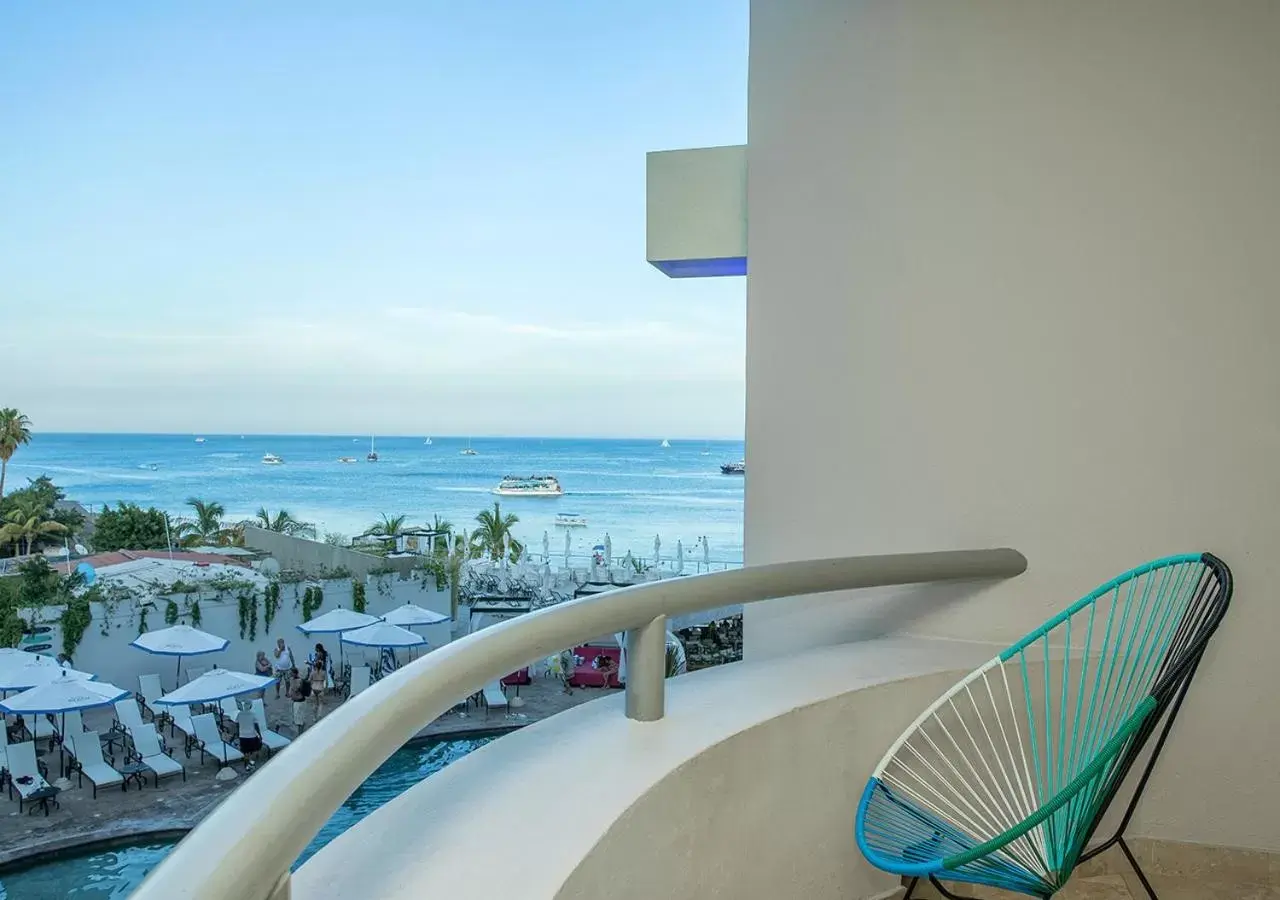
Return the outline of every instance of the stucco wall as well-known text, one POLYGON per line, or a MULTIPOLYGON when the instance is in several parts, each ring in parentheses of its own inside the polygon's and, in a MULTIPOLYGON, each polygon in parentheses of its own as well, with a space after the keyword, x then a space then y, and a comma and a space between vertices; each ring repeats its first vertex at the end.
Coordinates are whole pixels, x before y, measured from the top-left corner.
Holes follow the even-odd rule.
POLYGON ((1134 564, 1162 554, 1212 548, 1237 575, 1236 601, 1193 689, 1134 829, 1155 837, 1280 850, 1280 782, 1273 761, 1280 720, 1275 702, 1278 562, 1280 339, 1280 115, 1280 5, 1266 0, 1082 0, 1075 2, 757 0, 751 5, 746 553, 750 564, 826 555, 1008 545, 1023 550, 1031 564, 1026 576, 985 590, 902 592, 901 603, 862 604, 842 598, 756 605, 745 614, 747 660, 890 627, 960 637, 1011 640, 1096 584, 1134 564), (937 610, 934 600, 957 597, 964 601, 937 610))
POLYGON ((376 569, 394 568, 400 574, 407 574, 417 560, 409 556, 390 560, 346 548, 334 546, 323 542, 289 536, 264 529, 246 525, 244 529, 245 543, 248 547, 268 553, 285 569, 295 569, 310 575, 317 575, 343 566, 354 575, 366 576, 376 569))

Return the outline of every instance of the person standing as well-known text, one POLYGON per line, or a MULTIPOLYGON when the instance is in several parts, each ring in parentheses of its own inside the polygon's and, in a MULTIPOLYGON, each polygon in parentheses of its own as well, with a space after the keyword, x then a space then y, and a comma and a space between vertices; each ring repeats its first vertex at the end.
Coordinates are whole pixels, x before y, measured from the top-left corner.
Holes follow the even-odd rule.
POLYGON ((291 671, 295 670, 295 664, 290 651, 286 645, 283 637, 278 637, 274 654, 273 667, 276 680, 276 698, 280 697, 282 687, 288 678, 291 671))
POLYGON ((289 685, 288 690, 288 695, 292 708, 292 721, 296 737, 304 731, 307 724, 308 706, 307 702, 311 692, 310 683, 308 679, 302 677, 296 668, 292 668, 287 676, 289 685))
POLYGON ((251 703, 243 699, 237 702, 239 711, 236 717, 239 749, 246 761, 246 771, 252 771, 256 766, 256 758, 262 747, 261 730, 253 713, 251 703))

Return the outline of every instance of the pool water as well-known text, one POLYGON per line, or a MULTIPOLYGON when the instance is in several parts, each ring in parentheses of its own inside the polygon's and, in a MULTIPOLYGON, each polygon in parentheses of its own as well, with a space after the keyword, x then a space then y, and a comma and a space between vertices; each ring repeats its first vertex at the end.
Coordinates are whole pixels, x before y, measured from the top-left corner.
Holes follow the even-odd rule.
MULTIPOLYGON (((168 853, 176 843, 142 839, 137 844, 64 857, 0 876, 0 900, 53 900, 57 898, 85 898, 89 900, 113 900, 129 896, 145 877, 168 853)), ((426 777, 493 739, 490 735, 476 738, 410 744, 398 751, 371 775, 335 813, 294 863, 295 869, 337 836, 426 777)))

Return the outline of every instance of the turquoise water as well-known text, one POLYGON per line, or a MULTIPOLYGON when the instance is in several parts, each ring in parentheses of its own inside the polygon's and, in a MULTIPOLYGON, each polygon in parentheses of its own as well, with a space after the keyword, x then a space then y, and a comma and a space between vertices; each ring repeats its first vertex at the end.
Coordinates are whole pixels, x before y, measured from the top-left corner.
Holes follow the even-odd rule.
MULTIPOLYGON (((143 841, 136 845, 72 856, 38 865, 28 870, 0 876, 0 900, 51 900, 68 897, 104 900, 127 897, 175 845, 171 842, 143 841)), ((430 775, 493 739, 487 736, 468 739, 414 744, 402 748, 365 781, 332 817, 295 863, 294 869, 339 835, 383 805, 430 775)), ((252 789, 252 779, 244 787, 252 789)))
POLYGON ((492 488, 506 475, 552 474, 558 477, 566 493, 561 498, 502 498, 502 508, 521 517, 515 535, 540 554, 544 529, 550 533, 552 555, 562 555, 565 535, 552 524, 558 511, 585 515, 590 526, 572 531, 573 553, 584 555, 609 532, 615 552, 651 558, 655 533, 661 535, 663 556, 674 555, 678 538, 689 554, 699 537, 706 535, 712 560, 741 562, 744 479, 721 474, 719 464, 744 457, 742 441, 674 441, 665 449, 658 440, 487 438, 470 441, 476 456, 461 456, 467 438, 435 436, 430 446, 420 437, 378 437, 378 463, 365 463, 370 436, 303 436, 207 435, 201 444, 191 435, 39 434, 13 458, 9 468, 11 484, 46 473, 72 498, 93 507, 125 500, 186 515, 185 501, 190 495, 223 503, 231 520, 251 517, 262 504, 273 511, 282 507, 325 530, 352 535, 365 531, 381 514, 407 514, 413 523, 428 523, 437 514, 459 528, 473 529, 475 514, 493 503, 492 488), (262 465, 265 452, 284 457, 283 466, 262 465), (336 462, 340 456, 356 457, 355 465, 336 462))

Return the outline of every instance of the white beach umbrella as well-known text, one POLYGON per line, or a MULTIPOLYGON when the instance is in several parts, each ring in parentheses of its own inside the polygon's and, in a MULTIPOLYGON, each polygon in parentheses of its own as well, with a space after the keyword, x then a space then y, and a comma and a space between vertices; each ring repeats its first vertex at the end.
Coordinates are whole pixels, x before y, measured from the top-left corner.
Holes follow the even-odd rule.
POLYGON ((392 610, 385 615, 382 620, 389 624, 404 627, 426 626, 450 620, 449 616, 429 610, 411 603, 407 603, 392 610))
POLYGON ((386 648, 419 647, 428 643, 425 638, 402 627, 384 622, 379 622, 361 628, 341 633, 340 641, 344 643, 368 647, 386 648))
POLYGON ((511 552, 511 543, 512 539, 509 531, 504 534, 503 541, 503 557, 502 561, 505 568, 509 563, 511 552))
POLYGON ((604 556, 606 568, 611 566, 612 556, 612 546, 611 537, 607 531, 604 540, 604 556))
POLYGON ((570 566, 571 542, 571 533, 567 528, 565 532, 564 559, 564 566, 567 570, 570 566))
POLYGON ((544 561, 549 560, 550 540, 548 531, 544 530, 542 542, 543 553, 544 561))
POLYGON ((709 543, 705 534, 702 538, 703 552, 703 563, 709 568, 710 561, 709 550, 709 543))
POLYGON ((88 680, 80 673, 72 674, 70 670, 60 669, 60 675, 53 680, 21 692, 13 697, 0 701, 0 711, 16 715, 59 715, 60 721, 59 734, 65 734, 65 716, 66 712, 104 707, 130 695, 129 691, 107 683, 88 680))
POLYGON ((0 692, 23 691, 58 680, 65 675, 73 679, 82 680, 93 680, 96 676, 91 674, 60 666, 54 658, 25 652, 21 658, 8 655, 0 665, 0 692))
POLYGON ((661 541, 659 535, 655 535, 654 542, 654 561, 656 567, 660 562, 660 555, 661 541))
POLYGON ((309 635, 313 634, 336 633, 353 630, 382 621, 379 617, 339 607, 296 626, 297 630, 309 635))
POLYGON ((224 651, 230 643, 228 639, 206 632, 188 625, 175 625, 158 630, 149 631, 138 636, 129 645, 151 654, 177 657, 176 678, 179 682, 182 657, 203 655, 224 651))
POLYGON ((224 698, 242 696, 260 691, 273 684, 275 680, 272 676, 263 676, 215 668, 173 691, 163 695, 154 702, 160 705, 179 705, 216 703, 224 698))
POLYGON ((677 574, 682 573, 684 565, 684 553, 682 540, 677 540, 677 546, 675 568, 677 574))

